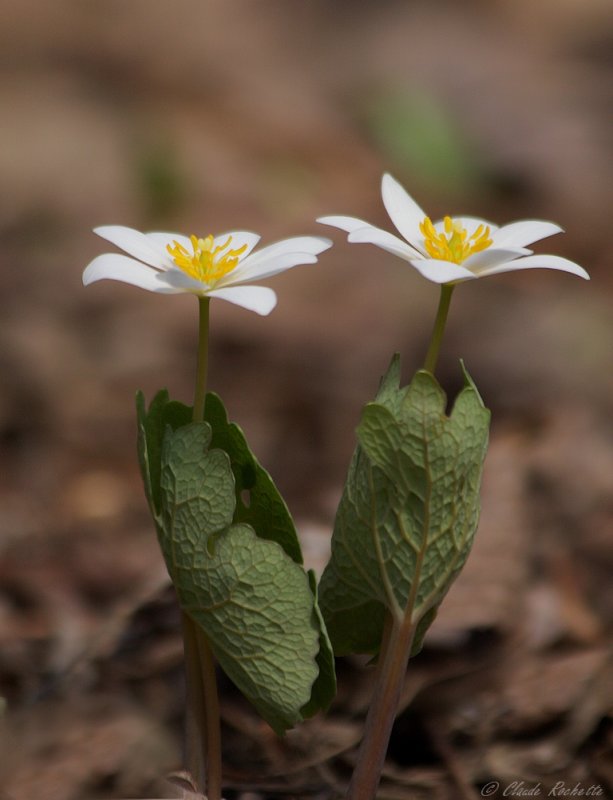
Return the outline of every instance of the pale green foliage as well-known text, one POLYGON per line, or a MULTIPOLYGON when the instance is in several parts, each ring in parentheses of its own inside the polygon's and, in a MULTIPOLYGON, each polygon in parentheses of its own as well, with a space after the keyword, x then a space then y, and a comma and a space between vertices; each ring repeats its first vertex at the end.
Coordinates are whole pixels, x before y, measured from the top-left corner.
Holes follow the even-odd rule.
POLYGON ((481 472, 488 441, 489 416, 472 381, 465 372, 465 386, 457 398, 450 417, 445 414, 446 396, 433 376, 424 370, 417 373, 408 387, 399 389, 400 360, 395 356, 375 401, 365 407, 358 429, 358 442, 337 514, 332 544, 332 557, 322 577, 320 588, 321 606, 336 654, 379 651, 386 609, 398 618, 409 615, 418 628, 416 650, 442 599, 468 556, 478 521, 481 472))
POLYGON ((278 733, 329 704, 335 690, 332 652, 317 605, 312 578, 302 569, 300 549, 289 512, 269 476, 252 455, 238 426, 229 423, 219 397, 207 397, 207 422, 189 423, 190 409, 168 401, 167 393, 159 393, 146 413, 142 396, 138 400, 141 468, 160 543, 181 607, 204 631, 222 668, 278 733), (250 491, 249 505, 236 501, 246 488, 250 491))
POLYGON ((412 176, 415 183, 419 182, 428 188, 449 194, 454 191, 464 194, 482 184, 487 177, 480 153, 464 135, 455 118, 449 114, 448 106, 438 101, 431 93, 392 90, 377 92, 374 98, 367 98, 363 105, 367 127, 384 156, 384 161, 397 165, 399 170, 412 176))

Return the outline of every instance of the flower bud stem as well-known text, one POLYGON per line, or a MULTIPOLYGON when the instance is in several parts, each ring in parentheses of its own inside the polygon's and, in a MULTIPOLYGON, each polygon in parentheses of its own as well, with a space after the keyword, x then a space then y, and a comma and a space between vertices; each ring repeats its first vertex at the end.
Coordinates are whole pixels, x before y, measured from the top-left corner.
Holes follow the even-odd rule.
POLYGON ((423 368, 432 374, 434 374, 447 319, 450 303, 455 284, 441 284, 441 290, 439 304, 429 347, 423 368))

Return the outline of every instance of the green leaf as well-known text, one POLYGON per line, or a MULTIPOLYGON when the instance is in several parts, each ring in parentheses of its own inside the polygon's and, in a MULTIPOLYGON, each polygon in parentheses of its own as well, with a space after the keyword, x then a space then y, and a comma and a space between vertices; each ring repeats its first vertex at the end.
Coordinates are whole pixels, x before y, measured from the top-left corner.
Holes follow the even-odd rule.
POLYGON ((277 543, 258 538, 252 528, 245 524, 232 525, 235 502, 235 486, 228 455, 220 449, 210 449, 211 429, 207 423, 193 423, 165 435, 161 481, 163 549, 182 607, 204 630, 221 666, 276 731, 281 732, 301 719, 300 709, 310 701, 312 688, 318 673, 316 658, 319 648, 319 632, 313 622, 313 598, 306 573, 291 560, 277 543))
POLYGON ((169 425, 173 430, 190 422, 191 418, 191 409, 175 401, 170 401, 167 390, 160 390, 155 396, 147 411, 143 392, 138 392, 136 396, 138 435, 138 456, 146 494, 153 515, 156 519, 160 509, 160 491, 161 457, 164 432, 169 425))
POLYGON ((301 713, 304 718, 309 718, 321 710, 326 710, 329 706, 336 693, 336 679, 334 655, 332 646, 318 602, 318 595, 316 575, 312 569, 307 572, 311 591, 314 598, 313 611, 315 624, 320 633, 319 640, 319 651, 317 656, 318 676, 313 686, 310 701, 301 709, 301 713))
MULTIPOLYGON (((211 425, 213 434, 210 446, 221 448, 229 455, 235 482, 236 507, 234 512, 233 523, 249 523, 259 537, 277 542, 292 560, 299 564, 303 563, 302 553, 293 521, 288 508, 269 474, 260 464, 250 450, 242 430, 237 424, 228 421, 227 413, 219 396, 214 393, 207 393, 205 409, 205 420, 211 425)), ((313 574, 308 572, 313 599, 314 623, 320 632, 318 662, 319 674, 313 687, 311 699, 302 710, 303 717, 307 718, 328 707, 336 692, 335 666, 332 648, 318 604, 316 580, 313 574)))
POLYGON ((252 455, 239 428, 228 421, 220 398, 206 397, 211 422, 190 423, 191 409, 168 400, 168 394, 160 391, 146 412, 142 394, 137 398, 140 461, 146 489, 166 564, 182 607, 204 631, 221 667, 278 733, 329 704, 336 690, 332 650, 317 604, 312 578, 301 567, 301 555, 291 516, 271 480, 252 455), (236 498, 248 487, 251 493, 251 503, 240 508, 236 498), (272 524, 268 529, 267 508, 272 524))
POLYGON ((251 525, 261 537, 278 542, 289 556, 297 563, 302 564, 302 555, 294 524, 288 509, 269 474, 259 463, 248 447, 244 434, 238 425, 228 422, 227 413, 220 398, 215 393, 207 393, 204 419, 211 425, 213 436, 211 446, 225 451, 229 455, 235 482, 236 506, 234 514, 234 522, 245 522, 251 525))
POLYGON ((332 543, 332 556, 320 582, 320 602, 335 653, 378 652, 386 610, 398 617, 410 615, 412 624, 419 625, 413 651, 420 648, 423 637, 443 598, 468 556, 478 522, 480 481, 487 445, 490 418, 472 381, 464 370, 465 386, 457 398, 450 416, 445 416, 446 396, 433 375, 419 370, 408 387, 399 388, 399 358, 394 358, 375 401, 364 408, 358 430, 358 442, 337 514, 332 543))

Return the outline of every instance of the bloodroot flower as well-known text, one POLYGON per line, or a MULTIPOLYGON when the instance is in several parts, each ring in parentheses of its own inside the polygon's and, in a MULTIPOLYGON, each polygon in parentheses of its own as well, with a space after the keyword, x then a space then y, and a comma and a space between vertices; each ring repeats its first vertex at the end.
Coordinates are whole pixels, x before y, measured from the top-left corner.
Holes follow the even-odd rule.
POLYGON ((270 314, 276 304, 276 294, 271 288, 250 285, 252 281, 259 281, 298 265, 317 262, 317 256, 331 246, 332 242, 324 237, 303 236, 282 240, 252 253, 260 238, 256 233, 240 231, 202 238, 171 233, 144 233, 122 226, 103 226, 95 229, 95 233, 118 247, 129 255, 109 253, 98 256, 84 269, 83 280, 84 285, 103 279, 117 280, 160 294, 191 293, 201 297, 219 298, 264 315, 270 314))
POLYGON ((382 179, 382 197, 386 210, 402 238, 359 219, 347 216, 327 216, 319 218, 318 222, 337 227, 349 233, 348 241, 373 244, 407 261, 427 279, 439 284, 451 284, 511 271, 536 268, 555 269, 589 279, 588 273, 579 265, 567 259, 552 255, 536 255, 526 246, 563 230, 552 222, 536 220, 519 221, 500 227, 486 220, 470 217, 448 217, 434 223, 391 175, 385 174, 382 179))

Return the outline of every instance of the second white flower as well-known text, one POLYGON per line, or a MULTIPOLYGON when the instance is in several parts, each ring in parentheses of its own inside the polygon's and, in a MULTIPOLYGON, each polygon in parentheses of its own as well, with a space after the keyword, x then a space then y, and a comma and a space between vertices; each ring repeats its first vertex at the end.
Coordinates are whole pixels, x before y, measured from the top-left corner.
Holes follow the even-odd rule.
POLYGON ((565 258, 552 255, 536 255, 526 246, 563 230, 555 223, 537 220, 525 220, 499 227, 488 221, 472 217, 446 217, 434 224, 421 208, 391 175, 384 174, 381 187, 383 203, 391 219, 402 238, 354 217, 335 215, 318 218, 318 222, 340 228, 348 233, 349 242, 373 244, 407 261, 425 278, 439 284, 451 284, 516 270, 543 268, 564 271, 589 280, 589 275, 581 266, 565 258))

